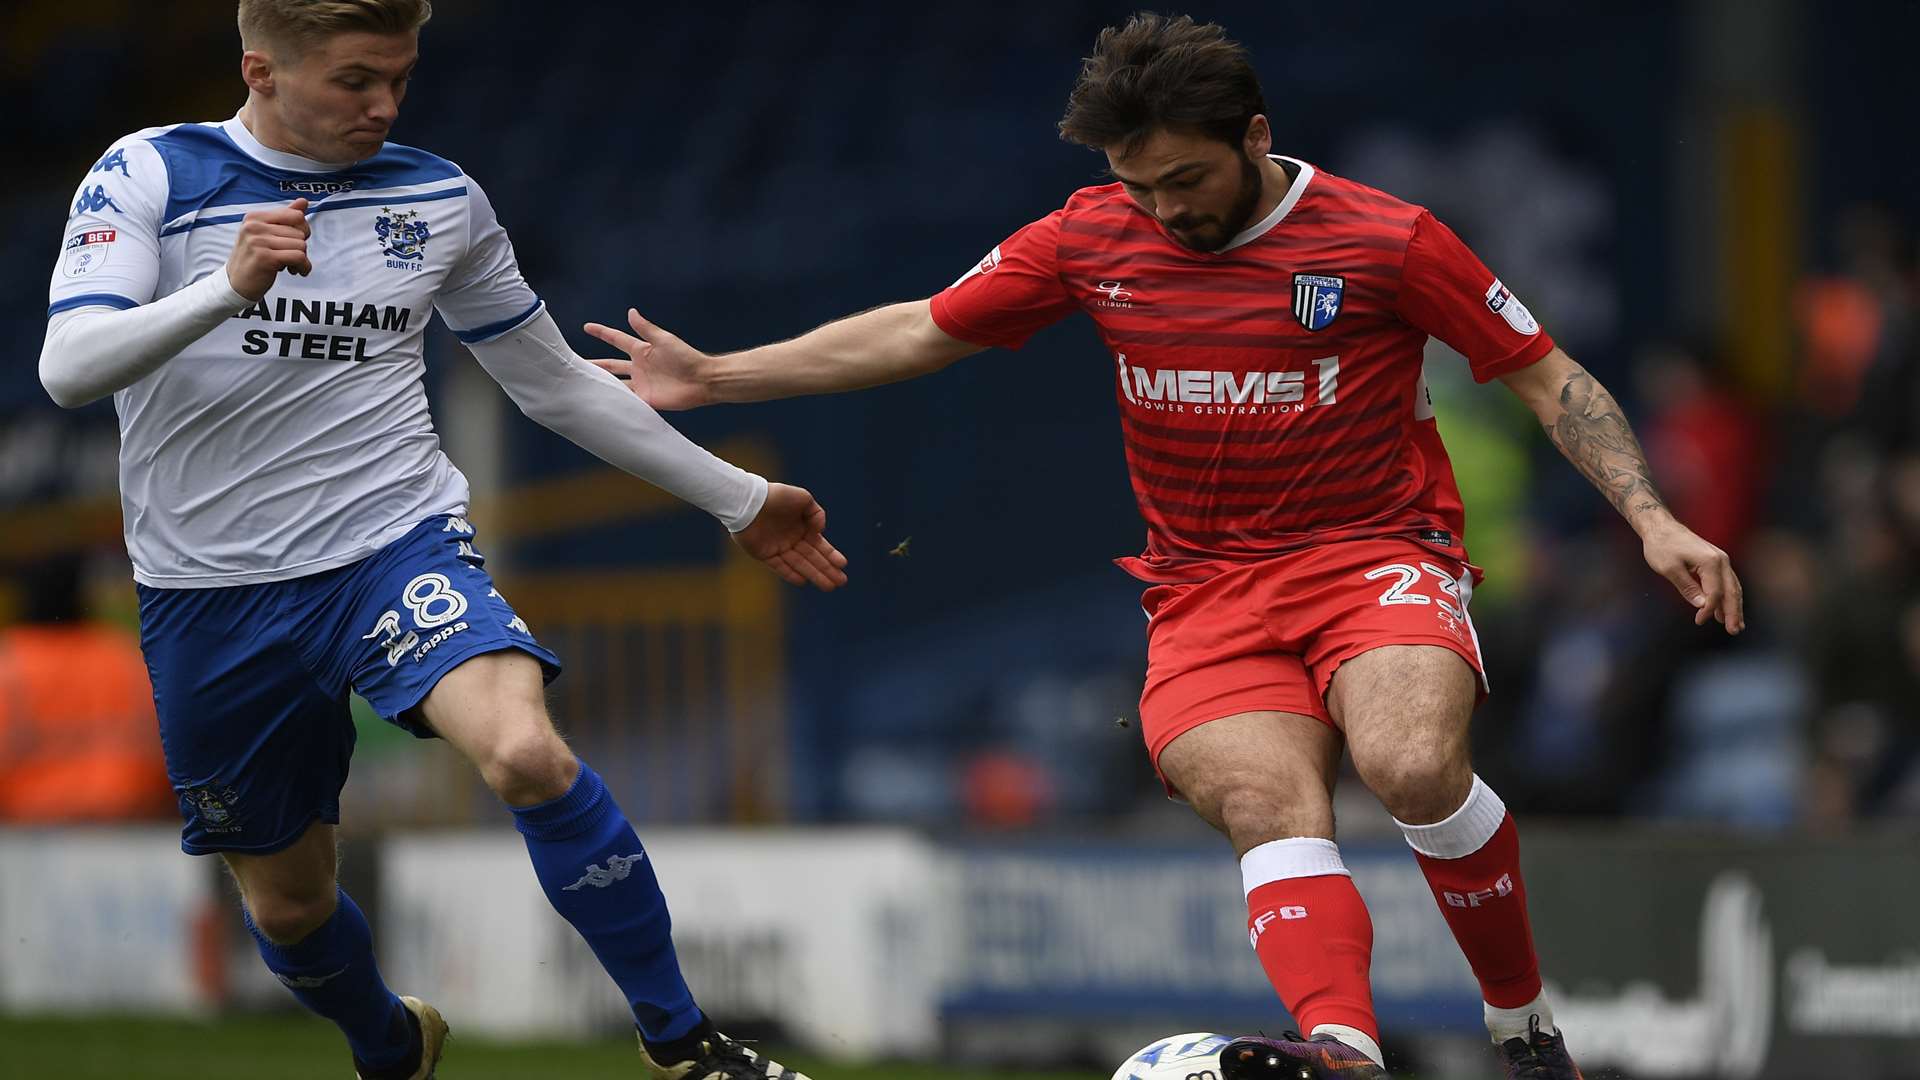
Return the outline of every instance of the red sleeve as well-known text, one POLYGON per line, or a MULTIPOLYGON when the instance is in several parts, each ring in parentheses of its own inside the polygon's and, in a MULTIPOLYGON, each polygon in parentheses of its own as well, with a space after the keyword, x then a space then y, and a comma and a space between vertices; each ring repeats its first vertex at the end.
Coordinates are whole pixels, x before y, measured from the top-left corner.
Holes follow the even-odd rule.
POLYGON ((952 285, 930 299, 930 312, 935 322, 947 335, 979 345, 1018 348, 1034 333, 1073 312, 1078 307, 1057 272, 1057 246, 1063 209, 1023 228, 1004 241, 952 285))
POLYGON ((1448 227, 1427 212, 1423 212, 1413 225, 1404 262, 1398 312, 1408 324, 1438 338, 1468 359, 1475 380, 1482 383, 1527 367, 1549 353, 1555 344, 1519 300, 1448 227))

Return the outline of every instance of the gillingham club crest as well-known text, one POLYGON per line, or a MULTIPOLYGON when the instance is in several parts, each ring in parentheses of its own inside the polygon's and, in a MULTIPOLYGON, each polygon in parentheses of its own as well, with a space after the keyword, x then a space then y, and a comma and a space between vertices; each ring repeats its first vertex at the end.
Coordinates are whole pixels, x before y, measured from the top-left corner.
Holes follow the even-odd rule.
POLYGON ((418 210, 397 212, 386 206, 374 221, 376 236, 382 246, 382 253, 387 256, 386 267, 417 270, 424 267, 424 246, 431 234, 430 228, 418 210))
POLYGON ((1296 273, 1293 277, 1293 311, 1304 328, 1310 331, 1319 331, 1330 325, 1339 314, 1344 288, 1344 278, 1337 276, 1296 273))

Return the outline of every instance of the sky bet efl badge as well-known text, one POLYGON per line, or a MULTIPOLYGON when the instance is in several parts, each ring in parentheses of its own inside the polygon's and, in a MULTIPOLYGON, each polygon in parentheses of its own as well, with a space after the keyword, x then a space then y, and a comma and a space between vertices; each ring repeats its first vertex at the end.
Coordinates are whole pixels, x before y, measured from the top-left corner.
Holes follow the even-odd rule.
POLYGON ((1309 331, 1319 331, 1329 325, 1339 314, 1344 286, 1343 277, 1296 273, 1293 277, 1293 310, 1302 325, 1309 331))
POLYGON ((92 228, 72 234, 66 241, 63 254, 62 273, 68 279, 80 278, 104 266, 117 238, 117 231, 112 228, 92 228))

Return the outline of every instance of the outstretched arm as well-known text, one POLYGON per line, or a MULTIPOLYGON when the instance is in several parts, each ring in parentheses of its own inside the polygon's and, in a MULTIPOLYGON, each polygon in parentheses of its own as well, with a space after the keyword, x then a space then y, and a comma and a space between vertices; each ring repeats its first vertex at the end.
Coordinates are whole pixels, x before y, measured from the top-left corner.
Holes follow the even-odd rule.
POLYGON ((798 337, 783 342, 719 356, 705 354, 629 309, 630 334, 598 323, 586 323, 586 332, 627 354, 626 361, 594 361, 605 370, 632 381, 633 392, 659 409, 674 410, 721 402, 748 402, 867 388, 931 373, 985 348, 948 335, 933 320, 926 300, 917 300, 877 307, 824 325, 798 337))
POLYGON ((767 481, 720 459, 680 434, 652 409, 572 351, 549 315, 543 312, 524 325, 491 340, 470 345, 471 351, 527 416, 610 463, 710 512, 729 528, 737 544, 789 582, 830 590, 846 583, 845 557, 824 538, 825 513, 806 490, 767 481))
POLYGON ((1647 563, 1671 582, 1696 609, 1695 623, 1704 624, 1709 617, 1719 620, 1731 634, 1744 629, 1743 591, 1725 553, 1696 535, 1674 518, 1653 484, 1646 456, 1616 400, 1599 381, 1557 347, 1536 363, 1500 379, 1534 411, 1554 445, 1614 506, 1641 538, 1647 563))

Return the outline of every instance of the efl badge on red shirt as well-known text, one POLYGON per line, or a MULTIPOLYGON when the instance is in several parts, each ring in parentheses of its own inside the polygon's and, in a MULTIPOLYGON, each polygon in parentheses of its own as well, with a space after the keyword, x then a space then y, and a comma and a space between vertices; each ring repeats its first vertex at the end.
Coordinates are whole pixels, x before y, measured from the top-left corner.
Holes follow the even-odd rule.
POLYGON ((1308 331, 1319 331, 1332 323, 1340 311, 1344 282, 1343 277, 1296 273, 1293 277, 1293 312, 1308 331))

